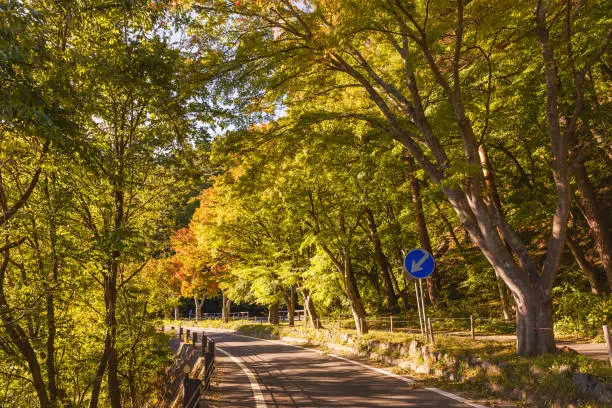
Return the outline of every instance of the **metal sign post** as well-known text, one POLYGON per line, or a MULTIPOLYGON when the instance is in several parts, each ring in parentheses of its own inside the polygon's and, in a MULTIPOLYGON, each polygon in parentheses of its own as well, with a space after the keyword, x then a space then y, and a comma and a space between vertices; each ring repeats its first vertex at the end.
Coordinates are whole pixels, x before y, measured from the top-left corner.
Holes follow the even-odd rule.
POLYGON ((417 304, 419 311, 419 318, 421 329, 421 333, 425 332, 426 341, 429 342, 429 332, 427 324, 427 320, 424 302, 424 298, 422 284, 422 279, 424 279, 431 275, 435 267, 433 256, 423 249, 414 249, 407 254, 404 260, 404 268, 406 273, 419 281, 418 288, 415 281, 415 289, 417 300, 417 304))
POLYGON ((414 281, 415 287, 415 293, 418 311, 420 328, 421 330, 421 335, 423 336, 425 335, 424 330, 422 316, 421 305, 418 287, 417 281, 416 280, 414 281))
POLYGON ((426 309, 425 311, 424 298, 422 284, 422 279, 419 279, 420 298, 423 318, 423 325, 425 329, 425 333, 426 341, 429 342, 429 338, 430 338, 427 324, 426 309))

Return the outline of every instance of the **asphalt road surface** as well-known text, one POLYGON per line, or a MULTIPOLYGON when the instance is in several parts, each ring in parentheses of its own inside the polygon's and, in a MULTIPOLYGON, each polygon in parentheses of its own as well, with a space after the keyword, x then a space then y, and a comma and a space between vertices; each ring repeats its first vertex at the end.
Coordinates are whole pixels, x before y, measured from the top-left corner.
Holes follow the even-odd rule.
POLYGON ((251 407, 255 408, 276 407, 414 407, 483 407, 477 404, 471 403, 455 395, 445 396, 445 392, 437 389, 424 389, 414 385, 411 379, 394 375, 344 358, 274 341, 258 339, 229 333, 211 332, 195 328, 196 332, 203 332, 216 342, 217 378, 219 382, 219 392, 215 407, 251 407))

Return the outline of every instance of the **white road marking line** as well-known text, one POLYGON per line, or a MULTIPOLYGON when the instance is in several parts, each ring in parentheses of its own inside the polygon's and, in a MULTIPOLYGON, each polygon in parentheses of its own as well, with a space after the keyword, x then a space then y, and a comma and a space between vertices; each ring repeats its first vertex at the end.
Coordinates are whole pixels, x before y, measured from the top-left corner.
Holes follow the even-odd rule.
POLYGON ((352 363, 361 367, 392 377, 410 384, 414 384, 416 382, 413 379, 398 375, 386 370, 380 368, 369 366, 365 364, 346 358, 339 356, 335 354, 327 354, 327 355, 347 362, 352 363))
POLYGON ((261 388, 258 382, 256 377, 250 369, 239 359, 230 353, 223 349, 217 346, 216 349, 224 354, 228 357, 242 369, 249 379, 250 383, 253 393, 256 404, 256 408, 267 408, 265 400, 261 391, 261 388))
POLYGON ((455 394, 441 390, 437 388, 431 387, 426 387, 423 389, 428 390, 437 393, 446 397, 465 404, 472 407, 477 408, 489 408, 487 407, 479 404, 473 403, 466 399, 455 394))
MULTIPOLYGON (((401 376, 379 368, 374 367, 346 358, 333 354, 323 352, 318 350, 290 344, 277 340, 258 338, 230 332, 224 332, 224 333, 256 340, 260 340, 310 351, 336 358, 385 375, 401 380, 410 384, 414 384, 415 380, 407 377, 401 376)), ((466 399, 455 394, 432 387, 424 387, 423 389, 433 392, 448 398, 465 404, 474 408, 488 408, 486 406, 474 403, 466 399)))

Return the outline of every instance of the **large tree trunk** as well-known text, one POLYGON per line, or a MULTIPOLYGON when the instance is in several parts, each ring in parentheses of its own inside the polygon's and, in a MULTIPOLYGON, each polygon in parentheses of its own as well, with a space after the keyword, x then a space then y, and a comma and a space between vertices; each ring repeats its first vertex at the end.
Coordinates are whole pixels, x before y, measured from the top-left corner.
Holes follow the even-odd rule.
POLYGON ((365 212, 369 230, 370 238, 374 246, 375 258, 377 266, 381 276, 381 280, 383 284, 383 288, 385 293, 385 305, 388 310, 391 311, 397 307, 397 297, 393 288, 393 284, 391 279, 390 272, 389 263, 387 258, 383 251, 381 242, 378 233, 377 228, 373 214, 370 208, 366 208, 365 212))
MULTIPOLYGON (((429 236, 422 204, 422 198, 420 192, 420 185, 414 173, 415 169, 415 164, 413 159, 407 153, 406 156, 409 168, 408 171, 414 213, 419 241, 421 248, 432 254, 431 242, 429 236)), ((437 295, 439 291, 439 271, 434 271, 434 273, 427 278, 427 282, 428 296, 431 303, 434 304, 437 302, 437 295)))
POLYGON ((366 334, 368 331, 368 325, 366 319, 366 313, 363 304, 353 272, 349 253, 348 255, 348 249, 344 256, 344 269, 343 273, 345 288, 351 309, 355 322, 356 330, 358 334, 366 334))
MULTIPOLYGON (((493 167, 488 157, 488 153, 483 144, 481 144, 478 149, 479 156, 486 188, 487 194, 490 200, 500 214, 504 214, 500 198, 495 180, 495 175, 493 167)), ((504 319, 506 321, 510 321, 510 311, 508 299, 505 286, 502 279, 497 271, 495 271, 496 282, 504 319)), ((512 249, 506 241, 506 246, 509 251, 512 249)), ((503 234, 499 231, 501 236, 503 234)))
POLYGON ((517 350, 518 354, 528 356, 554 352, 556 349, 554 338, 552 314, 552 298, 543 298, 536 294, 532 295, 530 294, 524 298, 525 302, 521 302, 517 299, 517 350))
POLYGON ((270 305, 269 304, 268 313, 268 322, 269 324, 278 325, 279 323, 279 307, 278 303, 274 303, 270 305))
POLYGON ((598 281, 597 274, 595 269, 591 263, 586 259, 582 250, 577 242, 573 241, 573 239, 568 235, 566 239, 566 243, 576 261, 585 275, 590 285, 592 293, 599 296, 601 295, 603 291, 598 281))
POLYGON ((222 319, 223 323, 229 323, 231 304, 231 300, 225 295, 225 291, 222 291, 222 319))
POLYGON ((610 230, 606 224, 606 220, 602 215, 596 200, 593 187, 589 180, 585 165, 582 161, 574 168, 574 175, 576 182, 577 189, 580 194, 580 200, 584 216, 588 223, 590 230, 595 242, 595 247, 600 257, 607 279, 610 290, 612 290, 612 239, 610 235, 610 230))
POLYGON ((202 307, 204 300, 204 298, 200 301, 197 296, 194 295, 195 311, 195 317, 196 321, 201 320, 202 312, 202 307))

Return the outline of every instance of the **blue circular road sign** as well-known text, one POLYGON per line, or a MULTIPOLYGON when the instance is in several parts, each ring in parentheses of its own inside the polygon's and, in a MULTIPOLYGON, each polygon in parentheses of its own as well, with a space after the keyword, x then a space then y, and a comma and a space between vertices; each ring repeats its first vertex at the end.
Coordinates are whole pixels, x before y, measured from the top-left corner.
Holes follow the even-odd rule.
POLYGON ((413 277, 419 279, 427 278, 433 271, 435 267, 435 263, 432 255, 428 252, 422 249, 414 249, 407 254, 404 260, 404 267, 407 273, 413 277))

